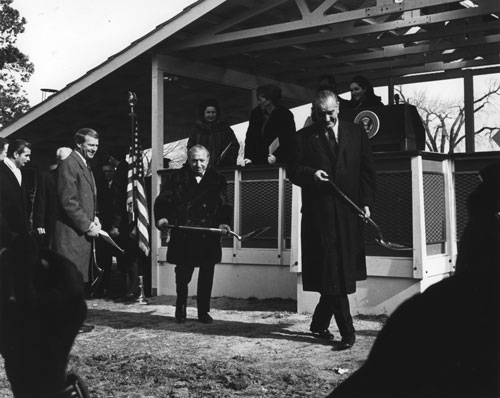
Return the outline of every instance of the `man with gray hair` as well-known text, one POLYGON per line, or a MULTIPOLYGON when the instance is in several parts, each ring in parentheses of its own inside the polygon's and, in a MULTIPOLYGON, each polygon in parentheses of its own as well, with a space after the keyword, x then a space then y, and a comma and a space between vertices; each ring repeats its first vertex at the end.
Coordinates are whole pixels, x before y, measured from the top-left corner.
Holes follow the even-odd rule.
POLYGON ((364 211, 365 216, 370 216, 370 208, 374 203, 375 177, 371 151, 367 135, 358 125, 338 120, 339 102, 336 94, 326 89, 317 93, 313 101, 312 114, 313 124, 297 132, 293 139, 287 175, 293 183, 302 188, 302 220, 301 224, 302 254, 302 275, 303 289, 320 293, 320 300, 314 312, 310 328, 311 332, 318 337, 333 340, 334 336, 328 329, 334 315, 342 340, 337 344, 339 349, 347 349, 353 346, 355 339, 355 332, 349 306, 348 294, 356 292, 356 281, 367 278, 362 225, 363 221, 356 213, 352 212, 334 192, 329 181, 333 182, 364 211))
MULTIPOLYGON (((162 191, 153 205, 157 229, 166 230, 168 225, 201 227, 206 228, 217 228, 228 231, 230 227, 226 224, 230 221, 231 209, 227 195, 227 184, 225 178, 209 165, 209 151, 201 145, 195 145, 188 150, 188 158, 186 164, 170 176, 168 180, 164 182, 162 191)), ((188 285, 191 280, 195 267, 199 267, 197 298, 198 320, 203 323, 211 323, 214 319, 209 315, 211 294, 215 264, 221 261, 221 250, 220 235, 203 231, 192 231, 173 229, 167 255, 167 261, 172 264, 176 264, 175 272, 177 298, 175 316, 177 322, 182 323, 186 321, 186 308, 188 292, 188 285)))

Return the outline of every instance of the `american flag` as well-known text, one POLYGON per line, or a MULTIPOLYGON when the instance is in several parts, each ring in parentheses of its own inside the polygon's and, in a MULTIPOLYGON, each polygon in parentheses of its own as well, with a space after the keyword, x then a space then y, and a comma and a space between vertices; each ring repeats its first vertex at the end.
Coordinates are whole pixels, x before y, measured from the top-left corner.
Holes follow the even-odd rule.
POLYGON ((149 255, 149 220, 146 196, 144 186, 144 168, 142 158, 141 145, 140 145, 137 121, 134 119, 134 124, 133 141, 127 161, 129 165, 127 185, 127 197, 126 201, 129 218, 129 223, 131 227, 131 238, 138 241, 139 248, 147 255, 149 255))

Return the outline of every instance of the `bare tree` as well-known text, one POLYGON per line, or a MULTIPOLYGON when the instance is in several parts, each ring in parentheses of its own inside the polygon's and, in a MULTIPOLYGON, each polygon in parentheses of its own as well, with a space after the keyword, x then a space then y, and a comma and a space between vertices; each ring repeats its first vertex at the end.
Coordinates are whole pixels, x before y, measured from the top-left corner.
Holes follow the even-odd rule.
MULTIPOLYGON (((418 110, 424 124, 426 136, 426 149, 433 152, 449 153, 453 153, 457 147, 465 140, 465 131, 464 127, 465 119, 465 112, 463 100, 445 100, 434 97, 430 97, 426 91, 422 90, 418 91, 410 98, 406 98, 402 91, 401 85, 396 90, 404 102, 414 105, 418 110)), ((493 79, 483 94, 474 99, 474 114, 481 112, 487 112, 494 108, 494 97, 500 97, 500 81, 493 79)), ((500 127, 484 125, 478 128, 473 134, 485 136, 490 140, 496 133, 500 131, 500 127)))

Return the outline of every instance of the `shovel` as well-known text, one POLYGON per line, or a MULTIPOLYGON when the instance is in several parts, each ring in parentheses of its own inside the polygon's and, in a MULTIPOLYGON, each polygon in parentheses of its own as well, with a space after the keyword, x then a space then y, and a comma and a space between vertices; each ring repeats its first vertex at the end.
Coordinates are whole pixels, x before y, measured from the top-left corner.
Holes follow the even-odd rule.
POLYGON ((241 236, 234 232, 234 231, 217 228, 202 227, 188 226, 166 225, 165 228, 175 229, 179 230, 196 231, 200 231, 219 234, 223 236, 228 235, 235 237, 238 241, 242 241, 257 237, 270 229, 270 227, 268 226, 255 230, 241 236))
POLYGON ((328 183, 340 197, 342 199, 356 212, 360 215, 365 222, 373 227, 376 231, 378 236, 375 240, 378 244, 388 249, 402 251, 409 251, 413 250, 413 249, 400 244, 390 242, 384 239, 380 228, 370 217, 366 217, 363 210, 352 201, 347 195, 343 193, 333 181, 329 180, 328 183))

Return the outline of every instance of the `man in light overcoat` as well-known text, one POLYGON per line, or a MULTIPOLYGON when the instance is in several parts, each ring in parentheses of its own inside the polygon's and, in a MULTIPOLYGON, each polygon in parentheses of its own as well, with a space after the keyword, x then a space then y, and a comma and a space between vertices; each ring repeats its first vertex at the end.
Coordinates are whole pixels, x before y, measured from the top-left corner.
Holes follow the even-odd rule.
POLYGON ((96 238, 101 228, 100 222, 96 216, 96 184, 89 163, 98 149, 99 137, 97 132, 88 128, 82 128, 75 135, 75 147, 70 156, 59 165, 57 171, 57 183, 58 213, 54 232, 53 247, 56 252, 64 256, 73 262, 81 273, 85 282, 89 282, 89 269, 92 253, 92 239, 96 238))

